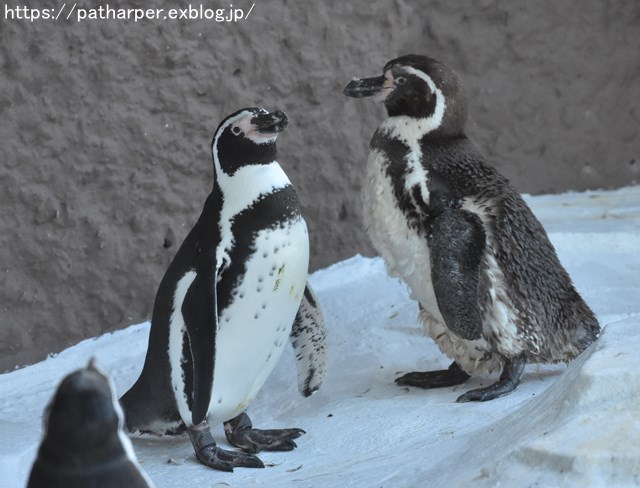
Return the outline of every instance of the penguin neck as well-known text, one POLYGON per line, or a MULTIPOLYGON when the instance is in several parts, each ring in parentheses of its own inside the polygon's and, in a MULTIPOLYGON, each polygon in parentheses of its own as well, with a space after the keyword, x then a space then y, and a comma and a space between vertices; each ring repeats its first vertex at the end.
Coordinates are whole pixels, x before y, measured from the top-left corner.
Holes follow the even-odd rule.
POLYGON ((230 139, 229 137, 217 138, 213 141, 212 150, 214 166, 214 171, 223 177, 226 175, 231 177, 238 171, 245 167, 263 165, 269 164, 277 160, 277 148, 275 135, 272 139, 254 140, 244 137, 237 139, 230 139))
POLYGON ((389 117, 380 125, 379 130, 394 139, 399 140, 410 146, 417 144, 424 140, 434 140, 438 139, 464 137, 464 128, 467 116, 465 93, 459 92, 447 98, 429 77, 423 77, 428 85, 433 96, 430 113, 416 114, 406 108, 402 109, 394 106, 391 102, 385 103, 389 117))
POLYGON ((101 469, 108 465, 125 463, 131 460, 132 456, 122 444, 121 439, 127 435, 113 432, 106 436, 98 442, 89 439, 81 447, 76 443, 69 443, 68 439, 45 437, 39 450, 44 463, 50 464, 58 469, 75 469, 88 468, 99 465, 101 469))
POLYGON ((400 141, 414 151, 419 151, 420 144, 446 139, 455 139, 465 137, 464 126, 459 124, 451 125, 444 118, 444 113, 441 115, 437 113, 429 117, 419 118, 404 115, 400 115, 389 117, 380 125, 378 131, 389 138, 400 141))
POLYGON ((218 189, 227 198, 224 200, 244 200, 257 198, 260 195, 269 193, 274 190, 291 184, 288 178, 277 161, 274 160, 270 162, 261 164, 247 164, 239 167, 231 174, 225 173, 220 167, 218 163, 214 164, 214 171, 215 177, 214 188, 218 189))
POLYGON ((427 118, 415 118, 410 116, 402 115, 393 116, 386 119, 379 127, 379 131, 388 137, 402 142, 411 149, 418 151, 421 140, 427 135, 432 133, 439 128, 441 121, 437 119, 437 115, 435 114, 427 118))
POLYGON ((263 197, 283 188, 292 185, 277 161, 266 164, 255 164, 242 166, 230 176, 220 171, 216 171, 216 180, 214 184, 214 192, 219 191, 222 204, 219 215, 220 244, 216 254, 216 262, 219 267, 228 257, 228 253, 233 246, 235 240, 232 230, 233 221, 238 214, 251 207, 263 197))

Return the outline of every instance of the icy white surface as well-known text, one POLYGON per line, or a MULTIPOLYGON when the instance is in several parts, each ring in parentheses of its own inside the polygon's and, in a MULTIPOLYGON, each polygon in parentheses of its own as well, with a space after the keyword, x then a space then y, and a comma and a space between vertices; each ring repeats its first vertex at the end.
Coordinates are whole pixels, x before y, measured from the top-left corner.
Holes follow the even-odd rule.
MULTIPOLYGON (((211 470, 195 462, 188 438, 134 437, 133 444, 141 464, 158 487, 332 487, 579 486, 630 486, 640 483, 640 374, 640 186, 611 192, 592 192, 528 198, 579 289, 605 326, 601 339, 568 367, 528 365, 521 385, 509 396, 486 403, 454 404, 457 395, 496 378, 474 378, 461 387, 427 391, 397 387, 392 380, 401 372, 448 367, 449 361, 423 333, 417 322, 417 305, 409 300, 405 285, 387 277, 382 261, 357 256, 314 274, 311 280, 321 301, 330 334, 330 369, 322 389, 308 400, 297 394, 294 360, 289 347, 249 412, 257 428, 300 427, 307 431, 292 453, 260 453, 267 467, 262 470, 238 469, 232 474, 211 470)), ((95 355, 100 368, 111 374, 121 395, 140 373, 150 324, 146 323, 81 343, 41 363, 0 376, 0 487, 24 487, 40 440, 42 411, 60 379, 95 355)), ((220 425, 214 433, 219 445, 228 447, 220 425)))

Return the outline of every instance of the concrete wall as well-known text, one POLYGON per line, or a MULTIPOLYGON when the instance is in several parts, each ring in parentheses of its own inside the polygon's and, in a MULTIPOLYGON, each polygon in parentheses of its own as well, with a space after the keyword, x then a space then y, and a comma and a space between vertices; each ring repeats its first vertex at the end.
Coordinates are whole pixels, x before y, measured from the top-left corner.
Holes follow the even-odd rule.
MULTIPOLYGON (((638 181, 640 170, 640 35, 640 3, 636 0, 550 0, 534 2, 401 1, 303 2, 277 0, 258 2, 245 22, 223 24, 197 20, 168 21, 68 20, 48 21, 0 20, 0 139, 2 146, 0 226, 0 371, 35 361, 82 339, 149 318, 155 291, 166 266, 197 217, 211 185, 210 138, 221 117, 239 108, 258 104, 287 111, 291 124, 279 140, 280 160, 298 190, 311 233, 313 270, 354 254, 372 252, 359 223, 359 188, 369 139, 384 113, 382 106, 342 97, 341 88, 354 76, 376 75, 386 60, 413 51, 445 60, 459 71, 471 97, 469 133, 490 160, 524 192, 535 193, 618 187, 638 181)), ((134 0, 108 2, 112 8, 140 7, 134 0)), ((251 2, 233 2, 235 7, 250 8, 251 2)))

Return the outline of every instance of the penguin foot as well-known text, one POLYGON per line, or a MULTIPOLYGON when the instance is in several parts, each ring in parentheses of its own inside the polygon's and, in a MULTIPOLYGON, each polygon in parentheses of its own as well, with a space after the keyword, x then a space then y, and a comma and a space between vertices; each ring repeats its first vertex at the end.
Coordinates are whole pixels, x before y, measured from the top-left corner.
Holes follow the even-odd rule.
POLYGON ((487 387, 471 390, 460 396, 456 401, 459 403, 474 401, 478 401, 482 402, 490 400, 506 395, 515 390, 519 383, 526 363, 526 360, 522 356, 512 360, 507 360, 500 377, 499 381, 487 387))
POLYGON ((296 443, 293 440, 306 432, 299 428, 263 430, 257 429, 253 429, 251 420, 245 412, 236 417, 223 423, 226 437, 229 443, 249 453, 255 453, 262 450, 267 451, 290 451, 297 447, 296 443))
POLYGON ((225 450, 217 447, 212 437, 208 423, 204 420, 202 423, 188 427, 189 434, 197 459, 202 463, 212 468, 224 471, 232 472, 235 467, 260 468, 264 468, 264 465, 260 459, 253 455, 242 452, 225 450))
POLYGON ((408 373, 396 379, 395 382, 399 385, 415 386, 426 389, 446 387, 458 385, 463 383, 469 379, 470 375, 463 371, 457 363, 453 362, 447 370, 441 370, 425 372, 414 372, 408 373))

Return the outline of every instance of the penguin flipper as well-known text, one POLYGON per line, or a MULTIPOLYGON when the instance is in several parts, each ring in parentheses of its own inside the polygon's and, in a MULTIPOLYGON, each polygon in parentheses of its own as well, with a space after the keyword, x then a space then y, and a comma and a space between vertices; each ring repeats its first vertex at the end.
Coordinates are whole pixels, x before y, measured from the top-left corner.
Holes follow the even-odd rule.
POLYGON ((323 316, 316 297, 310 286, 307 282, 302 300, 293 324, 290 339, 295 354, 298 377, 298 390, 306 398, 319 389, 326 373, 326 330, 323 316))
POLYGON ((451 208, 444 211, 433 219, 430 244, 431 258, 431 276, 438 307, 448 329, 463 339, 470 340, 480 339, 482 330, 482 319, 478 300, 479 278, 479 268, 485 245, 486 239, 481 220, 477 215, 464 210, 451 208))
POLYGON ((189 342, 192 363, 193 381, 192 398, 193 402, 192 411, 192 424, 199 424, 205 419, 208 412, 212 391, 215 356, 215 338, 217 327, 217 306, 215 284, 215 279, 211 279, 209 272, 197 273, 186 294, 181 309, 189 342))

